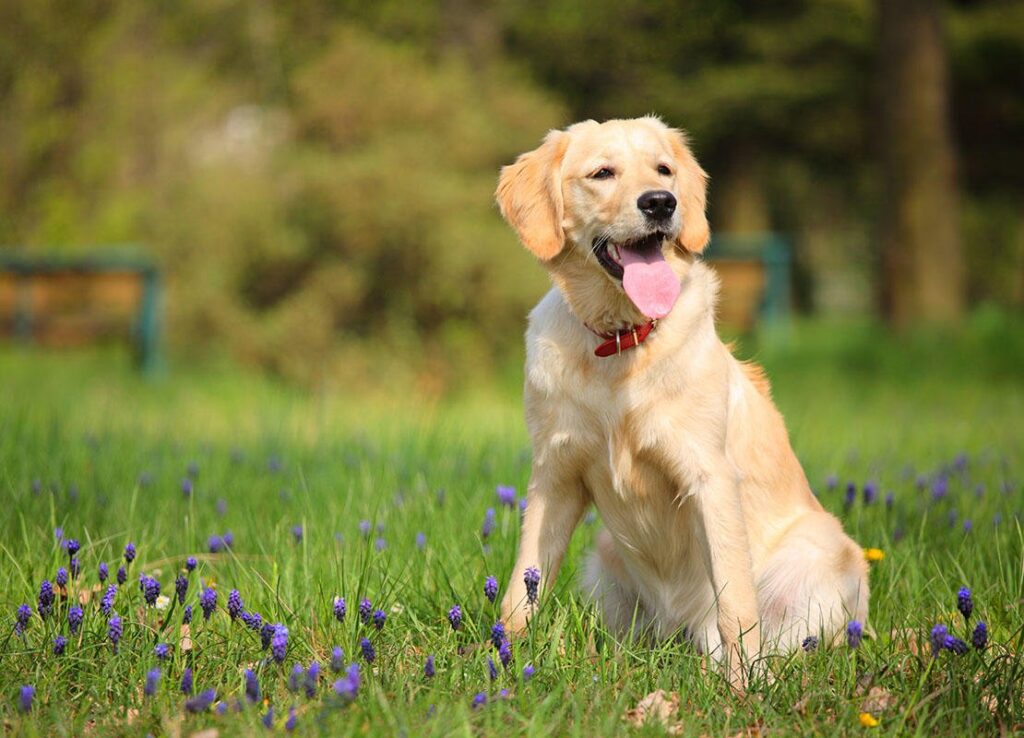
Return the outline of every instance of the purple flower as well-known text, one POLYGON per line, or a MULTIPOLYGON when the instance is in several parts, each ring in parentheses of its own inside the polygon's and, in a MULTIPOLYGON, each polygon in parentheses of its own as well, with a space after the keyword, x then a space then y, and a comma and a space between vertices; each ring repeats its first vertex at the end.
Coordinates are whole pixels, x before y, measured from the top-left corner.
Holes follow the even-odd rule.
POLYGON ((261 694, 260 687, 256 674, 250 669, 246 669, 244 673, 245 685, 245 695, 248 700, 253 703, 259 702, 261 694))
POLYGON ((974 648, 980 651, 985 649, 988 641, 987 625, 983 622, 979 621, 976 625, 972 635, 971 641, 974 648))
POLYGON ((360 672, 358 663, 352 663, 349 667, 346 676, 339 679, 333 684, 333 689, 339 696, 348 701, 354 700, 357 696, 361 681, 360 672))
POLYGON ((148 672, 147 672, 144 689, 145 696, 152 697, 156 693, 161 677, 161 670, 155 667, 148 672))
POLYGON ((300 543, 303 538, 303 525, 294 525, 291 529, 291 531, 296 543, 300 543))
POLYGON ((359 529, 364 538, 368 538, 372 527, 370 521, 366 520, 361 520, 359 523, 359 529))
POLYGON ((289 636, 289 631, 283 624, 276 624, 270 646, 272 655, 275 661, 282 663, 286 658, 289 636))
POLYGON ((496 488, 496 494, 499 504, 509 507, 514 507, 516 504, 516 489, 511 486, 498 485, 496 488))
POLYGON ((143 593, 145 601, 148 605, 153 606, 155 605, 160 593, 160 584, 158 580, 152 577, 147 576, 143 583, 143 593))
POLYGON ((64 567, 60 567, 57 571, 55 579, 56 586, 62 589, 65 588, 68 582, 68 571, 64 567))
POLYGON ((111 614, 118 590, 116 583, 108 585, 100 603, 100 608, 105 616, 109 616, 111 614))
POLYGON ((108 626, 108 637, 112 644, 114 652, 117 653, 118 645, 123 633, 123 628, 122 619, 116 614, 109 619, 108 626))
POLYGON ((933 656, 937 657, 940 651, 946 647, 949 636, 948 630, 944 624, 936 624, 931 631, 930 636, 930 641, 932 648, 932 652, 933 656))
POLYGON ((372 644, 368 638, 363 637, 360 642, 361 651, 364 659, 369 663, 373 662, 375 658, 375 651, 372 644))
POLYGON ((801 645, 802 649, 806 652, 811 652, 817 649, 819 642, 819 637, 812 635, 806 637, 803 641, 801 645))
POLYGON ((884 500, 885 507, 888 509, 892 509, 894 502, 894 493, 891 491, 887 491, 884 500))
POLYGON ((244 624, 250 629, 258 633, 262 627, 262 616, 258 613, 249 613, 244 611, 239 615, 244 624))
POLYGON ((290 707, 289 710, 287 719, 284 725, 286 731, 291 733, 295 729, 297 721, 297 716, 296 711, 294 707, 290 707))
POLYGON ((197 559, 193 556, 189 556, 186 560, 186 569, 190 572, 194 571, 197 566, 197 559))
POLYGON ((500 645, 498 649, 499 658, 503 666, 507 668, 511 663, 513 656, 511 646, 508 640, 504 640, 500 645))
POLYGON ((845 490, 844 508, 849 509, 855 502, 857 490, 854 482, 851 481, 847 483, 845 490))
POLYGON ((68 622, 71 635, 76 635, 84 619, 84 612, 82 607, 76 605, 69 608, 68 613, 68 622))
POLYGON ((17 608, 16 612, 15 633, 20 636, 29 622, 32 614, 32 608, 27 604, 23 604, 17 608))
POLYGON ((506 633, 504 625, 501 621, 497 621, 492 627, 491 632, 491 641, 495 648, 499 648, 501 644, 506 638, 506 633))
POLYGON ((380 609, 373 610, 372 619, 374 625, 378 631, 382 630, 385 624, 387 616, 385 612, 380 609))
POLYGON ((426 542, 426 535, 422 532, 418 532, 416 535, 415 542, 417 549, 422 550, 425 548, 426 542))
POLYGON ((535 673, 535 669, 532 664, 528 664, 523 667, 522 673, 524 682, 529 680, 533 677, 535 673))
POLYGON ((479 692, 473 697, 471 705, 473 709, 479 709, 485 706, 487 702, 487 696, 485 692, 479 692))
POLYGON ((191 605, 186 605, 183 610, 182 623, 186 625, 191 623, 192 619, 193 610, 191 605))
POLYGON ((194 488, 194 484, 191 479, 186 477, 182 479, 181 484, 181 490, 183 497, 188 498, 192 495, 194 488))
POLYGON ((124 557, 126 564, 131 564, 136 557, 136 552, 137 554, 135 543, 129 542, 124 549, 124 557))
POLYGON ((276 631, 276 625, 271 623, 266 623, 260 628, 261 645, 263 649, 269 648, 272 640, 276 631))
POLYGON ((227 607, 230 618, 234 620, 240 615, 243 609, 243 604, 242 599, 238 590, 234 589, 229 593, 227 607))
POLYGON ((385 549, 387 544, 385 539, 382 537, 377 537, 375 540, 375 549, 379 552, 385 549))
POLYGON ((157 659, 162 661, 168 658, 170 649, 168 643, 158 643, 154 648, 154 653, 157 659))
POLYGON ((966 587, 961 587, 958 592, 957 601, 957 608, 964 617, 966 622, 969 620, 973 611, 973 602, 970 589, 966 587))
POLYGON ((19 703, 19 708, 21 712, 26 713, 31 710, 33 701, 35 694, 35 687, 32 685, 25 685, 20 688, 19 703))
POLYGON ((224 550, 226 546, 222 536, 214 534, 208 537, 208 551, 211 553, 218 553, 224 550))
POLYGON ((481 530, 481 537, 486 540, 493 533, 496 523, 495 518, 496 514, 494 508, 488 508, 485 513, 485 518, 481 530))
POLYGON ((498 592, 498 583, 495 577, 490 575, 486 577, 484 588, 485 595, 490 602, 494 603, 498 592))
POLYGON ((180 685, 180 690, 185 696, 193 694, 193 673, 191 668, 186 667, 183 672, 182 679, 180 685))
POLYGON ((303 680, 305 675, 305 671, 301 664, 295 663, 292 668, 287 685, 288 689, 292 692, 299 692, 300 684, 303 680))
POLYGON ((65 651, 67 643, 66 637, 62 635, 57 635, 54 640, 53 651, 53 655, 59 656, 63 655, 65 651))
POLYGON ((527 599, 530 604, 536 604, 538 596, 538 588, 541 578, 541 574, 538 568, 532 567, 528 567, 524 573, 524 581, 527 593, 527 599))
POLYGON ((953 636, 949 636, 947 639, 946 648, 959 656, 964 655, 969 649, 968 645, 962 640, 953 636))
POLYGON ((77 580, 78 576, 80 575, 81 567, 79 559, 76 557, 71 557, 69 564, 70 572, 72 580, 77 580))
POLYGON ((496 666, 492 658, 489 656, 487 660, 488 664, 488 672, 490 680, 496 680, 498 676, 498 671, 496 666))
POLYGON ((343 670, 344 666, 344 650, 339 646, 335 646, 332 651, 332 654, 330 666, 331 670, 335 672, 339 672, 343 670))
POLYGON ((455 631, 459 630, 462 624, 462 612, 461 608, 457 603, 451 607, 448 613, 448 619, 453 630, 455 631))
POLYGON ((233 547, 234 540, 233 533, 230 531, 224 532, 223 539, 222 539, 225 547, 229 548, 233 547))
POLYGON ((335 617, 339 623, 343 623, 344 621, 347 610, 347 606, 343 597, 335 596, 333 604, 333 611, 335 617))
POLYGON ((933 480, 931 489, 931 493, 933 501, 938 501, 942 499, 947 495, 948 489, 948 479, 944 476, 940 475, 933 480))
POLYGON ((861 642, 863 634, 862 624, 858 620, 853 620, 848 623, 846 631, 847 633, 847 641, 850 648, 858 648, 861 642))
POLYGON ((41 618, 45 620, 50 613, 52 609, 55 598, 52 584, 47 579, 41 583, 38 598, 38 611, 41 618))
POLYGON ((310 665, 305 674, 304 685, 306 697, 311 699, 316 696, 320 674, 320 666, 318 662, 314 661, 310 665))
POLYGON ((98 575, 100 584, 105 583, 109 575, 109 568, 107 562, 100 562, 98 566, 98 575))
POLYGON ((189 586, 189 579, 184 574, 180 573, 176 576, 175 583, 175 591, 179 604, 184 604, 189 586))
POLYGON ((73 557, 77 554, 80 549, 80 542, 76 539, 68 539, 65 543, 65 548, 69 556, 69 557, 73 557))
POLYGON ((837 475, 833 473, 828 476, 826 480, 826 487, 829 492, 833 491, 837 488, 839 481, 837 475))
POLYGON ((970 533, 973 528, 973 523, 971 519, 967 517, 962 524, 962 528, 964 533, 970 533))
POLYGON ((191 713, 197 713, 206 712, 216 700, 216 691, 213 689, 209 689, 202 692, 198 695, 190 698, 186 700, 185 705, 186 710, 191 713))
POLYGON ((127 580, 127 572, 125 566, 120 566, 117 572, 116 577, 118 585, 124 585, 127 580))
POLYGON ((216 503, 215 509, 218 515, 222 517, 226 514, 227 510, 227 502, 224 498, 219 498, 216 503))
POLYGON ((429 679, 435 677, 435 660, 433 655, 428 655, 425 662, 424 667, 424 676, 429 679))
POLYGON ((368 624, 373 612, 372 602, 368 598, 364 598, 360 601, 359 608, 359 616, 363 624, 368 624))
POLYGON ((873 481, 868 481, 864 486, 862 492, 864 504, 868 505, 873 504, 877 498, 878 492, 878 483, 873 481))
POLYGON ((216 608, 217 602, 217 591, 207 586, 200 595, 199 602, 204 614, 204 620, 209 620, 216 608))

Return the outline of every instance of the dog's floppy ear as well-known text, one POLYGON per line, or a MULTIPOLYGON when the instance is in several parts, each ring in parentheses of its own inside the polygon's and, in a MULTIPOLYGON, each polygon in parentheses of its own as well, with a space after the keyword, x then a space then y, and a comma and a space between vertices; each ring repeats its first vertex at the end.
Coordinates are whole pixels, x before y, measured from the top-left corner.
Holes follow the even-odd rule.
POLYGON ((709 224, 706 215, 706 197, 708 176, 698 163, 690 150, 684 132, 671 128, 669 135, 674 158, 676 162, 680 201, 682 226, 676 241, 680 247, 693 253, 700 253, 708 243, 710 236, 709 224))
POLYGON ((564 210, 561 189, 561 162, 568 144, 568 133, 556 130, 549 132, 541 146, 533 151, 520 155, 514 164, 502 168, 496 195, 502 215, 515 230, 523 244, 542 261, 550 260, 562 250, 565 239, 562 223, 564 210))

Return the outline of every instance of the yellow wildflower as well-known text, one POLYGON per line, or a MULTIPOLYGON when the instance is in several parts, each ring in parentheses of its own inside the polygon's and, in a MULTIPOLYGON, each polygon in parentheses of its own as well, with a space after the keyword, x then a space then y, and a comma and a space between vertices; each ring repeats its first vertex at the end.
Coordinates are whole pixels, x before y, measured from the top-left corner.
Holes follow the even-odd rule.
POLYGON ((875 727, 879 725, 879 720, 874 717, 871 713, 867 712, 861 712, 859 716, 859 721, 863 727, 875 727))
POLYGON ((870 562, 877 562, 883 560, 885 556, 885 552, 878 548, 865 548, 864 553, 865 559, 870 562))

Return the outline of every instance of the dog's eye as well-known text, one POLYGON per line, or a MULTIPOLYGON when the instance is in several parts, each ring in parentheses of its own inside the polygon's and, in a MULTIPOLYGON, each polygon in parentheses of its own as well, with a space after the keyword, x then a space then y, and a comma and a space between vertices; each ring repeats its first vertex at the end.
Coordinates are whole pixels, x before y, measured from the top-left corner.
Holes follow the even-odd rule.
POLYGON ((598 170, 589 176, 593 179, 606 179, 614 177, 614 171, 607 167, 603 167, 598 170))
POLYGON ((666 165, 662 164, 657 167, 658 174, 665 176, 670 176, 672 173, 671 169, 666 165))

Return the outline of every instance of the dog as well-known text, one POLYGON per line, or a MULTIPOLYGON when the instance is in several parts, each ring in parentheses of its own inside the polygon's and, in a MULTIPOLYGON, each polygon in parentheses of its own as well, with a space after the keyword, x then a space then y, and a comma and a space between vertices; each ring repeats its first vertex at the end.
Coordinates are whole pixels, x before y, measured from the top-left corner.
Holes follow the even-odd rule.
POLYGON ((710 237, 706 213, 707 176, 693 156, 684 134, 651 116, 632 120, 586 121, 549 133, 540 146, 502 169, 496 195, 501 214, 550 274, 554 286, 529 314, 523 403, 534 455, 517 558, 500 610, 509 632, 522 632, 538 604, 536 583, 529 592, 524 577, 528 569, 540 570, 542 592, 553 584, 574 530, 590 503, 597 507, 604 525, 584 567, 583 592, 597 603, 608 629, 618 633, 647 632, 659 639, 682 635, 722 667, 733 685, 742 690, 762 654, 793 651, 811 635, 829 643, 841 638, 848 620, 867 621, 869 589, 864 553, 817 500, 790 445, 783 419, 771 400, 768 381, 758 366, 736 360, 716 334, 714 320, 718 283, 713 271, 698 258, 710 237))

